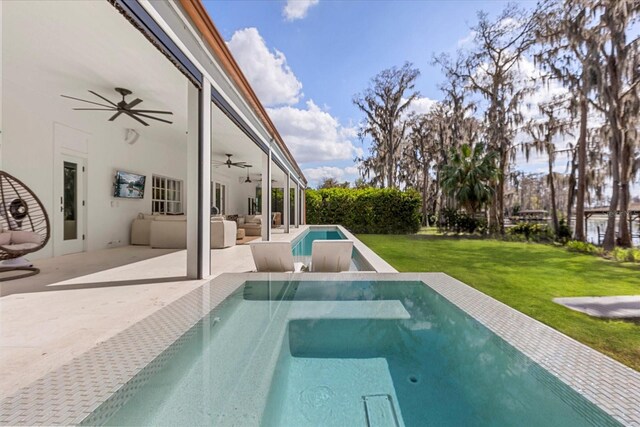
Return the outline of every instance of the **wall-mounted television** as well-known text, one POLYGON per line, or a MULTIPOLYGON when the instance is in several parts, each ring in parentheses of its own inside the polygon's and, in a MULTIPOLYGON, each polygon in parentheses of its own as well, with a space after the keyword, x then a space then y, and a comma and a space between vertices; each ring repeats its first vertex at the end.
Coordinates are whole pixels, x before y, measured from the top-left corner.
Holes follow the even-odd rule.
POLYGON ((115 175, 114 186, 114 190, 113 197, 123 198, 142 199, 144 195, 146 176, 123 171, 117 171, 115 175))

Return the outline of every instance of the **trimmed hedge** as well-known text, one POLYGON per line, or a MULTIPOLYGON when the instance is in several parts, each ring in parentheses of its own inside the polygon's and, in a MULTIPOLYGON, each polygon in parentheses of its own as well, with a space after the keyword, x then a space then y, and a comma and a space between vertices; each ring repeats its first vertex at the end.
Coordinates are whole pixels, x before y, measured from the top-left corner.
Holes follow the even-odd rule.
POLYGON ((329 189, 311 190, 306 190, 306 223, 311 224, 338 224, 344 226, 353 233, 374 234, 401 234, 416 233, 420 227, 420 219, 421 199, 419 194, 413 190, 405 192, 395 189, 366 188, 362 189, 330 188, 329 189))

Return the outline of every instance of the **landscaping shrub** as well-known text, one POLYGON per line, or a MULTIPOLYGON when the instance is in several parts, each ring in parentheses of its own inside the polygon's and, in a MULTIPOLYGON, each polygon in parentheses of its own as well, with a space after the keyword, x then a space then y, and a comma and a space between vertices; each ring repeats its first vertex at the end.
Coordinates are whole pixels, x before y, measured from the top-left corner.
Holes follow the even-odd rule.
POLYGON ((589 254, 596 255, 603 255, 603 250, 599 247, 590 243, 583 242, 574 240, 567 242, 566 246, 569 251, 589 254))
POLYGON ((564 219, 561 219, 559 223, 559 227, 557 233, 557 240, 562 243, 566 243, 567 242, 571 239, 572 235, 571 229, 570 228, 567 223, 564 219))
POLYGON ((458 233, 473 233, 477 232, 481 234, 485 233, 487 228, 486 219, 472 216, 465 212, 452 209, 443 209, 440 213, 440 221, 438 225, 439 230, 458 233))
POLYGON ((395 189, 362 188, 364 189, 330 188, 329 189, 311 190, 306 190, 306 218, 308 224, 340 224, 355 233, 374 234, 399 234, 416 233, 420 227, 421 213, 421 199, 418 193, 414 191, 405 192, 395 189))
POLYGON ((632 248, 624 249, 626 248, 621 248, 617 247, 611 254, 614 259, 618 261, 625 262, 640 262, 640 249, 632 248))
POLYGON ((526 222, 521 222, 507 229, 507 234, 524 236, 525 239, 529 241, 542 242, 549 242, 554 240, 554 234, 552 229, 547 224, 543 224, 526 222))

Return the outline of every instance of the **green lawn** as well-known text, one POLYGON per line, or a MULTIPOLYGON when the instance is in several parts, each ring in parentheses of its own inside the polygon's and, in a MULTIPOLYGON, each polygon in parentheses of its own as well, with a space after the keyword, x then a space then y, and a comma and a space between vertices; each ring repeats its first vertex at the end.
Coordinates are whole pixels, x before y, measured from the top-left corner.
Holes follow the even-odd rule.
POLYGON ((399 271, 404 272, 444 272, 534 318, 640 371, 640 323, 598 319, 568 309, 552 302, 553 297, 623 295, 640 295, 640 267, 631 265, 624 265, 593 256, 571 253, 562 248, 541 244, 506 242, 494 240, 465 239, 425 236, 358 235, 360 239, 399 271))

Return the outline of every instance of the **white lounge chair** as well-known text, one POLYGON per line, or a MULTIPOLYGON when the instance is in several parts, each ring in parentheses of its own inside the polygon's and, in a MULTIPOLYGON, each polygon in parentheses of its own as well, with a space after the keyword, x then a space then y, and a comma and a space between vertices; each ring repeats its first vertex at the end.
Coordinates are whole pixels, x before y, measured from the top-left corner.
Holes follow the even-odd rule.
POLYGON ((336 272, 349 271, 352 256, 353 246, 353 241, 347 240, 315 240, 312 244, 312 258, 310 268, 310 272, 336 272))
POLYGON ((258 272, 300 272, 305 265, 300 262, 295 262, 292 253, 292 248, 290 242, 252 242, 250 245, 255 265, 258 272))

